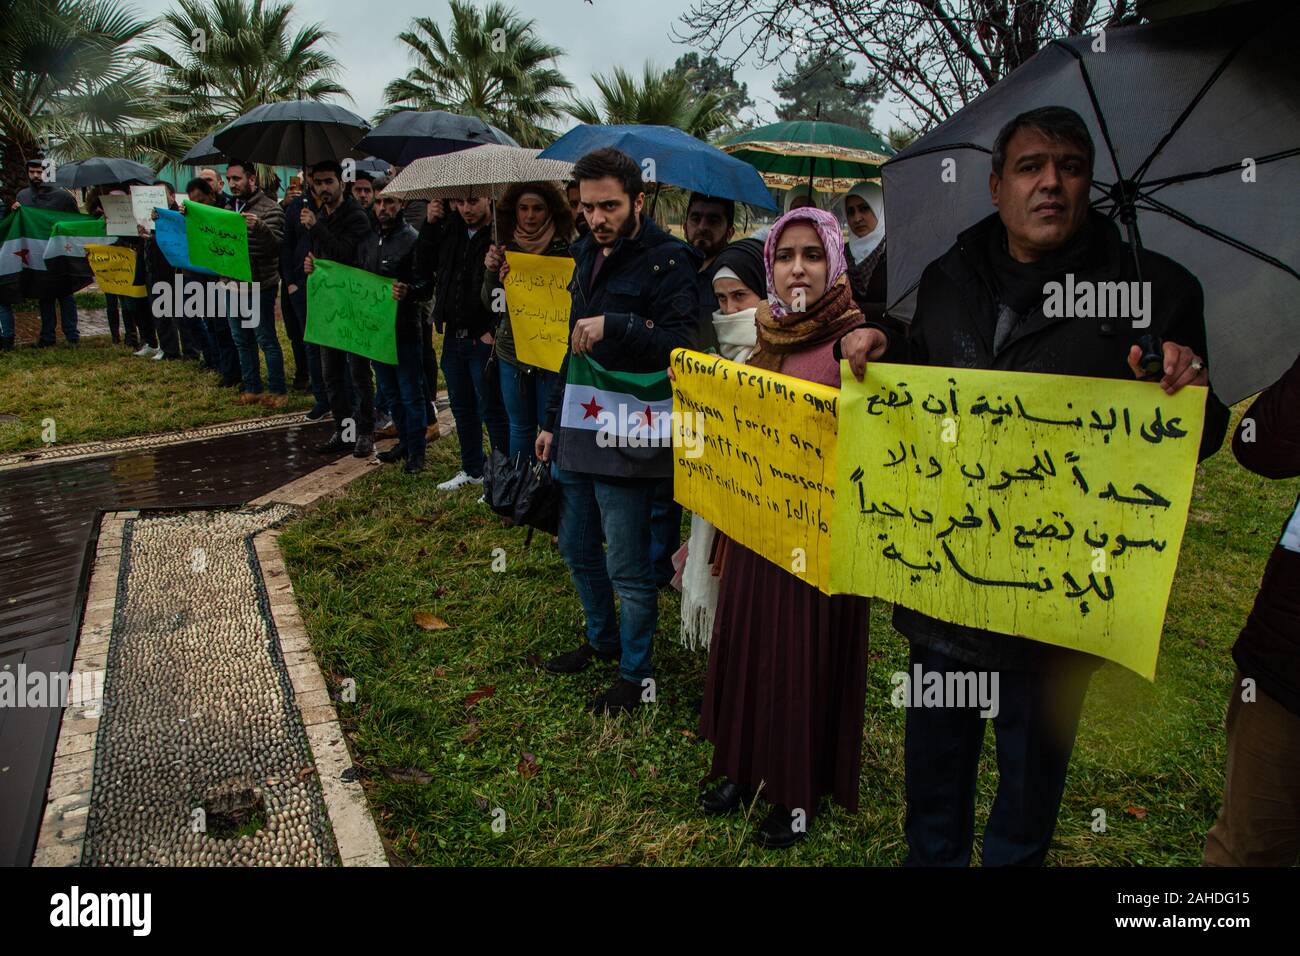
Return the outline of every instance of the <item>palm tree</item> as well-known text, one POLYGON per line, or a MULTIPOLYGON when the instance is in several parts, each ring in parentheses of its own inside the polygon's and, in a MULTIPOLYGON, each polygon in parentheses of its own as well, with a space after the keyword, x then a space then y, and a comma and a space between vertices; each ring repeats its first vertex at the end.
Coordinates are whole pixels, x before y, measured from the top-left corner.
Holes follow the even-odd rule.
POLYGON ((558 95, 571 89, 572 85, 552 64, 564 51, 540 40, 534 32, 535 20, 524 20, 511 8, 494 0, 481 11, 465 0, 450 0, 452 25, 449 34, 431 17, 417 17, 399 39, 407 45, 416 65, 402 78, 391 81, 384 90, 387 107, 375 117, 379 120, 405 110, 442 110, 476 117, 503 129, 524 146, 545 146, 555 138, 555 132, 543 125, 562 116, 558 95))
POLYGON ((43 148, 55 161, 67 161, 97 149, 149 159, 150 151, 139 135, 143 125, 156 119, 160 111, 151 82, 130 62, 137 51, 133 47, 153 26, 114 0, 5 0, 0 3, 0 121, 0 147, 3 153, 2 189, 7 201, 26 181, 25 160, 43 148))
POLYGON ((609 76, 595 75, 591 78, 600 92, 600 104, 577 98, 564 106, 565 111, 580 122, 591 124, 643 124, 673 126, 704 140, 730 123, 723 97, 713 90, 697 96, 691 85, 689 71, 659 70, 652 64, 646 63, 640 80, 621 67, 615 67, 609 76))
POLYGON ((162 95, 173 116, 172 128, 179 124, 186 146, 260 104, 296 99, 323 100, 333 96, 348 96, 346 89, 334 80, 341 67, 336 58, 322 48, 335 37, 316 22, 294 29, 294 3, 239 0, 177 0, 176 7, 162 18, 161 25, 174 50, 151 44, 141 51, 141 57, 156 67, 161 77, 162 95))

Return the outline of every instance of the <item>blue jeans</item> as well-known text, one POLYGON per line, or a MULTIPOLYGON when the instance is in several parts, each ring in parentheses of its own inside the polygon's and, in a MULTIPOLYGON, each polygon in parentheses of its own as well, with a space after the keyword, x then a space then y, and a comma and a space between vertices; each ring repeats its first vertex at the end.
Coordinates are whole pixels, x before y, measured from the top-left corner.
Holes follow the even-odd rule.
POLYGON ((275 331, 275 306, 277 286, 260 285, 259 290, 259 310, 256 327, 244 327, 244 319, 232 313, 229 317, 230 330, 238 356, 244 392, 257 394, 262 391, 258 347, 266 357, 268 389, 272 394, 287 394, 282 350, 275 331))
POLYGON ((393 396, 391 410, 399 441, 407 452, 409 458, 423 458, 426 446, 427 406, 423 385, 422 344, 418 341, 407 343, 397 342, 398 365, 394 366, 378 362, 373 363, 377 383, 387 395, 393 396))
POLYGON ((441 364, 447 386, 450 407, 455 419, 463 469, 470 477, 482 477, 485 459, 482 444, 482 428, 487 427, 491 447, 505 451, 509 444, 507 420, 498 389, 488 388, 484 378, 484 370, 491 351, 491 346, 470 337, 458 338, 449 329, 444 342, 441 364))
POLYGON ((214 363, 210 366, 221 375, 221 384, 226 385, 240 381, 240 365, 228 319, 219 317, 205 317, 203 321, 207 331, 214 363))
POLYGON ((65 339, 70 343, 79 342, 78 320, 75 298, 71 295, 58 298, 46 298, 38 300, 41 320, 39 345, 55 345, 56 303, 65 339))
POLYGON ((681 528, 683 509, 673 498, 673 478, 658 479, 651 520, 651 533, 652 539, 650 556, 656 585, 660 587, 668 585, 676 574, 672 564, 672 556, 681 548, 681 528))
POLYGON ((657 590, 648 560, 650 545, 650 516, 656 483, 654 479, 607 481, 598 476, 565 471, 553 465, 553 473, 562 490, 559 523, 559 548, 569 568, 586 616, 588 643, 606 655, 620 655, 620 676, 636 683, 652 675, 652 645, 657 622, 657 590), (615 608, 615 591, 623 608, 621 623, 615 608), (602 555, 602 538, 607 546, 602 555))
POLYGON ((0 338, 12 339, 15 335, 15 317, 11 306, 0 302, 0 338))
MULTIPOLYGON (((983 834, 982 861, 984 866, 1041 865, 1051 843, 1091 667, 1072 663, 1041 672, 998 670, 997 713, 986 720, 977 706, 908 706, 905 733, 906 834, 909 866, 968 866, 972 850, 978 768, 987 721, 994 724, 999 779, 996 796, 983 834)), ((910 641, 910 675, 919 664, 924 674, 977 673, 983 669, 910 641)))
POLYGON ((516 365, 499 360, 502 397, 509 421, 509 458, 521 454, 526 458, 532 459, 536 436, 545 426, 546 406, 550 390, 557 377, 557 373, 525 365, 516 365))

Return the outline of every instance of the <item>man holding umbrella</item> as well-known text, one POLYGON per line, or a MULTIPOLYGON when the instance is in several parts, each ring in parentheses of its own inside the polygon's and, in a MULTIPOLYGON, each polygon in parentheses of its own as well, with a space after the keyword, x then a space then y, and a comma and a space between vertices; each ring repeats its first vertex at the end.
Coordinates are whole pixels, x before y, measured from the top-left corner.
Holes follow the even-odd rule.
MULTIPOLYGON (((1156 252, 1134 249, 1123 241, 1115 223, 1089 205, 1095 149, 1086 125, 1078 113, 1063 107, 1045 107, 1020 114, 1002 127, 994 143, 989 184, 995 212, 960 234, 954 246, 924 269, 915 314, 906 338, 875 325, 848 333, 840 343, 855 376, 862 379, 867 362, 883 359, 923 365, 1008 370, 1122 379, 1149 378, 1170 394, 1186 386, 1209 384, 1202 286, 1188 270, 1156 252), (1047 286, 1073 274, 1075 285, 1134 280, 1136 267, 1149 292, 1143 317, 1068 318, 1046 313, 1047 286)), ((993 670, 1000 680, 999 707, 994 720, 1000 782, 983 840, 983 865, 1040 865, 1051 842, 1087 685, 1101 659, 1068 649, 937 620, 899 605, 894 609, 894 627, 910 641, 912 668, 941 675, 946 686, 957 676, 993 670)), ((968 865, 972 851, 976 779, 985 730, 978 708, 911 707, 906 718, 907 861, 913 865, 968 865)), ((1221 446, 1228 419, 1227 408, 1210 392, 1200 452, 1203 459, 1221 446)))

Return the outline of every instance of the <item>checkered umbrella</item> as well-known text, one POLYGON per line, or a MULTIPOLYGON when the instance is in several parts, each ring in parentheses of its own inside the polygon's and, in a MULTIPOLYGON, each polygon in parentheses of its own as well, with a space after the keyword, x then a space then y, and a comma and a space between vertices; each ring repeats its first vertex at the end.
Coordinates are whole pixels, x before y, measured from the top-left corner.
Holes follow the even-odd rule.
POLYGON ((403 198, 440 199, 464 198, 473 195, 499 199, 512 183, 566 180, 571 177, 573 164, 569 162, 537 158, 540 150, 500 145, 481 145, 460 151, 413 160, 381 193, 385 195, 395 195, 403 198))

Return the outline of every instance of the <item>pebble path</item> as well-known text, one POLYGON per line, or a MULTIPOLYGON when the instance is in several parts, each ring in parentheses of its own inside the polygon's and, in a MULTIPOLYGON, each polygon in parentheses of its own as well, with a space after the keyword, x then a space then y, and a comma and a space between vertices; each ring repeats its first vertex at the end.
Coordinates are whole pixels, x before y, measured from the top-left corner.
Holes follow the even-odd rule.
POLYGON ((257 565, 251 536, 290 516, 292 509, 279 505, 255 511, 204 511, 137 518, 127 523, 95 764, 94 781, 82 863, 86 865, 338 865, 338 858, 303 726, 297 711, 257 565), (208 821, 234 795, 264 806, 265 823, 254 833, 224 839, 208 833, 208 821))

